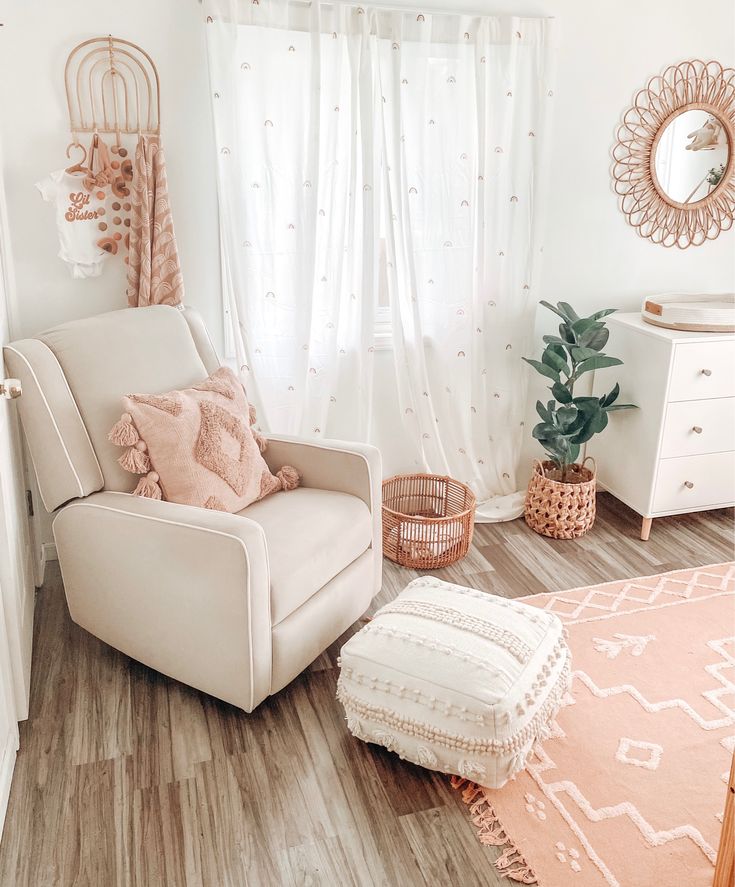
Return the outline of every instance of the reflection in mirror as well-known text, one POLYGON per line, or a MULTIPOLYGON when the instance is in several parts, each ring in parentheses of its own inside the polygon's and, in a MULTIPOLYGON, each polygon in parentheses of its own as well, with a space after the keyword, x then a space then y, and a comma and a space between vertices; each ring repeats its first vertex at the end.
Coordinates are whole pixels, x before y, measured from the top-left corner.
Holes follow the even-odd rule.
POLYGON ((682 204, 692 204, 700 201, 715 190, 727 169, 730 148, 725 130, 718 118, 707 111, 692 109, 679 114, 666 126, 658 142, 654 160, 656 177, 662 191, 669 199, 682 204))

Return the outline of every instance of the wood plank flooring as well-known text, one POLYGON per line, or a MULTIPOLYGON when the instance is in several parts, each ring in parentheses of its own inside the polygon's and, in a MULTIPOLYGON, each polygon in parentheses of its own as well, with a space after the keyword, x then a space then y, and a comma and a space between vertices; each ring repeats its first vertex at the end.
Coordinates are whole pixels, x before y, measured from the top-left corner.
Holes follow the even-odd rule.
MULTIPOLYGON (((37 600, 30 719, 21 725, 21 742, 0 853, 1 887, 279 887, 283 885, 492 887, 499 884, 492 863, 498 851, 479 845, 460 799, 445 777, 407 764, 389 753, 349 737, 335 695, 338 651, 355 626, 288 687, 249 715, 161 676, 99 642, 70 622, 56 565, 51 565, 37 600)), ((510 597, 730 560, 733 556, 733 513, 725 510, 655 521, 649 543, 638 540, 639 519, 623 505, 603 493, 594 530, 578 541, 556 542, 531 533, 523 521, 477 527, 472 551, 462 562, 438 573, 442 578, 510 597)), ((373 609, 392 599, 415 574, 385 562, 385 582, 373 609)))

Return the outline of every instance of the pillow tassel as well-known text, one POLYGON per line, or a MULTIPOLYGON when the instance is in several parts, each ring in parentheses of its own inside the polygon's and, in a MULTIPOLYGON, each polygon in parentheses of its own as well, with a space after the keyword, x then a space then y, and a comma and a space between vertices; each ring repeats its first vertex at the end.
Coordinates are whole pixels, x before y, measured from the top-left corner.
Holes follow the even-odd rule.
POLYGON ((250 429, 254 439, 258 446, 260 452, 263 453, 266 451, 268 445, 268 441, 260 431, 254 427, 257 420, 257 415, 255 407, 251 404, 249 404, 248 409, 249 421, 250 429))
POLYGON ((290 491, 298 487, 301 481, 301 476, 297 470, 292 466, 286 465, 281 468, 276 474, 276 476, 279 480, 284 491, 290 491))
POLYGON ((140 440, 136 446, 130 446, 118 460, 118 462, 123 469, 134 474, 145 474, 150 471, 151 467, 149 458, 147 452, 143 449, 139 448, 141 443, 145 446, 146 445, 140 440))
POLYGON ((258 446, 260 452, 263 453, 265 452, 267 448, 268 442, 262 433, 253 427, 250 430, 255 441, 258 446))
POLYGON ((136 496, 160 500, 162 499, 162 492, 158 483, 159 479, 159 475, 154 471, 150 471, 147 475, 141 477, 133 493, 136 496))
POLYGON ((139 440, 139 435, 132 421, 132 417, 130 413, 123 413, 121 418, 115 424, 108 434, 108 440, 114 444, 123 447, 134 446, 139 440))

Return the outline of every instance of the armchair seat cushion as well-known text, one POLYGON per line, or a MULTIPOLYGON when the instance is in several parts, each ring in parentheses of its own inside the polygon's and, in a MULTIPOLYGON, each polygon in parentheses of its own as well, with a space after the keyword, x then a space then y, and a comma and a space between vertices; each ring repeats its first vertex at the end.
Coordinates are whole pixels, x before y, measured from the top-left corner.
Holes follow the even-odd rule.
POLYGON ((271 580, 271 619, 274 626, 286 618, 368 549, 372 540, 372 518, 369 509, 361 499, 345 493, 311 488, 299 488, 287 493, 279 492, 249 506, 238 513, 260 524, 265 534, 271 580))

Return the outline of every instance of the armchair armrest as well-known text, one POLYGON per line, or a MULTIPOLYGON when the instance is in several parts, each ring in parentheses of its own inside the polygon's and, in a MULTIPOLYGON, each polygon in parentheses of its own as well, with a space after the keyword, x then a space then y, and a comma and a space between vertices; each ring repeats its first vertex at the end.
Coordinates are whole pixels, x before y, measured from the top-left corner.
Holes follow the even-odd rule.
POLYGON ((372 547, 374 552, 376 569, 375 592, 380 590, 382 583, 382 465, 380 451, 371 445, 333 440, 310 440, 288 436, 267 434, 268 446, 264 457, 271 471, 275 472, 286 463, 294 467, 302 474, 301 486, 348 493, 362 499, 371 511, 373 527, 372 547))
POLYGON ((114 647, 157 670, 249 711, 270 693, 272 652, 271 648, 270 581, 265 535, 260 525, 242 516, 104 491, 69 504, 57 515, 53 527, 68 603, 74 621, 114 647))

